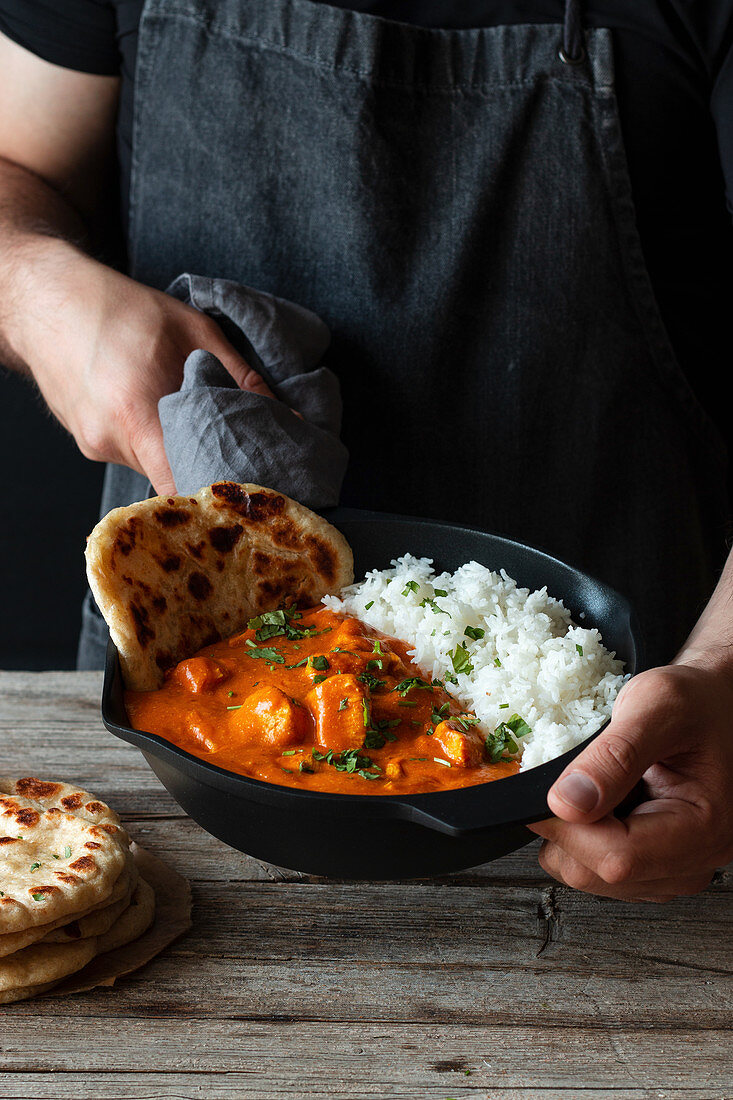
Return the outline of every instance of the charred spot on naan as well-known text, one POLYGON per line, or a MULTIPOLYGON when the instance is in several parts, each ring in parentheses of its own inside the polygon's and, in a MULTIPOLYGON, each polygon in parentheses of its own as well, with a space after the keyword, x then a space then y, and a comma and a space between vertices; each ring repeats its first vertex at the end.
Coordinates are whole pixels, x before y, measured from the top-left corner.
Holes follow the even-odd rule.
POLYGON ((230 553, 238 542, 242 535, 244 530, 241 524, 238 523, 231 526, 216 526, 209 529, 208 535, 210 543, 215 550, 222 554, 230 553))
POLYGON ((60 893, 60 888, 54 885, 42 884, 28 888, 28 893, 33 899, 37 901, 41 899, 41 897, 47 898, 60 893))
POLYGON ((283 514, 288 498, 272 491, 230 482, 219 482, 211 485, 211 492, 216 500, 215 506, 224 507, 255 522, 261 522, 283 514), (255 492, 250 492, 249 488, 256 488, 255 492))
POLYGON ((42 781, 33 777, 25 777, 17 780, 15 784, 15 790, 17 794, 30 799, 49 799, 55 796, 62 788, 60 784, 52 782, 42 781))

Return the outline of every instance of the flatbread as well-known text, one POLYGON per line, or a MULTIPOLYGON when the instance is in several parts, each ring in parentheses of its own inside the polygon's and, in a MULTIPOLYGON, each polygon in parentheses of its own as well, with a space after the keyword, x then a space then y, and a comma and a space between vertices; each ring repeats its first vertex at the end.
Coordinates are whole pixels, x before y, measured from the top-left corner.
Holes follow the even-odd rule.
POLYGON ((91 531, 86 548, 87 574, 91 590, 118 649, 125 686, 133 690, 153 690, 162 684, 165 671, 200 649, 244 628, 249 617, 289 604, 315 606, 326 593, 335 593, 353 580, 353 555, 344 537, 324 519, 284 495, 258 485, 219 481, 190 497, 155 497, 111 512, 91 531))
POLYGON ((112 824, 118 829, 118 838, 122 843, 129 844, 129 838, 123 828, 119 816, 106 804, 87 791, 64 782, 45 781, 32 777, 13 779, 0 777, 0 795, 18 795, 33 800, 39 808, 46 809, 56 807, 66 812, 72 812, 77 816, 94 824, 112 824))
POLYGON ((89 939, 70 944, 36 944, 0 961, 0 1003, 16 1000, 13 993, 20 989, 42 985, 49 987, 69 975, 78 971, 96 956, 97 939, 89 939))
POLYGON ((7 1003, 35 996, 50 989, 64 978, 80 970, 97 955, 119 948, 141 936, 151 924, 155 913, 155 895, 152 888, 140 877, 130 904, 113 925, 102 935, 65 944, 36 944, 0 961, 0 1003, 7 1003))
POLYGON ((55 920, 20 931, 0 935, 0 959, 16 952, 36 942, 67 942, 84 937, 73 933, 76 927, 92 927, 83 923, 88 918, 92 918, 99 914, 98 931, 88 934, 98 934, 102 931, 108 910, 122 905, 118 915, 127 907, 138 880, 138 872, 131 852, 128 851, 124 868, 116 881, 108 898, 94 907, 90 907, 70 916, 67 914, 55 920), (55 932, 59 933, 58 939, 53 936, 55 932), (65 929, 69 929, 69 935, 65 934, 65 929))
POLYGON ((120 900, 88 913, 47 933, 39 942, 44 943, 69 943, 102 935, 108 931, 130 905, 131 894, 128 893, 120 900))
POLYGON ((155 894, 153 888, 141 877, 138 882, 130 904, 108 931, 97 937, 97 955, 116 949, 138 938, 149 928, 155 916, 155 894))
POLYGON ((45 925, 64 917, 69 919, 108 900, 129 856, 129 839, 111 810, 86 792, 66 785, 27 778, 22 780, 0 779, 0 936, 45 925))

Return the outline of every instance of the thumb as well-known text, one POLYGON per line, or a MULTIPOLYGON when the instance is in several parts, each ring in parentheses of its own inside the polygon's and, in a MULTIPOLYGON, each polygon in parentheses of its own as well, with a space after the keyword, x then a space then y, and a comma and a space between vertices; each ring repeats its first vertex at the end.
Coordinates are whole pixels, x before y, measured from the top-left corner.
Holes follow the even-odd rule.
POLYGON ((172 472, 166 455, 161 425, 157 416, 152 416, 130 443, 136 462, 134 466, 149 479, 157 494, 161 496, 172 496, 176 494, 176 488, 172 472))
POLYGON ((674 691, 664 691, 660 679, 653 672, 643 674, 628 683, 617 699, 611 723, 563 772, 548 794, 548 805, 556 816, 568 822, 592 823, 611 813, 633 789, 648 769, 668 754, 675 721, 679 716, 673 704, 674 691))

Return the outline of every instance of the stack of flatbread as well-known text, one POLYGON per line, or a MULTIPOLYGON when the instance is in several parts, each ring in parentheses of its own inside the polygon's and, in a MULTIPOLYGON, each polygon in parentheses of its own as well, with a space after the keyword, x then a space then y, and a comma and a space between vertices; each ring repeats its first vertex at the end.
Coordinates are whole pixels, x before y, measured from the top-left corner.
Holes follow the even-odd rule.
POLYGON ((0 779, 0 1004, 20 1000, 43 993, 102 954, 135 940, 152 924, 156 902, 152 888, 139 876, 130 848, 130 840, 115 812, 88 792, 62 783, 42 781, 34 778, 0 779))

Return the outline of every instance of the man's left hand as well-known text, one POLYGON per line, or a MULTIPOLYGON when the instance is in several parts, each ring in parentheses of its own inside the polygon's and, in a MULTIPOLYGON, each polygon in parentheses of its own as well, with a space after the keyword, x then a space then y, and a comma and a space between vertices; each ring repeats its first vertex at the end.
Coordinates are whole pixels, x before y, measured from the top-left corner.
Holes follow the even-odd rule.
POLYGON ((615 704, 611 724, 568 767, 549 792, 548 805, 556 817, 528 826, 545 840, 539 856, 542 867, 557 880, 577 889, 620 899, 661 902, 699 892, 707 886, 716 868, 733 859, 733 675, 701 664, 678 663, 638 674, 623 688, 615 704), (642 779, 644 788, 643 801, 625 817, 616 817, 613 812, 642 779))

